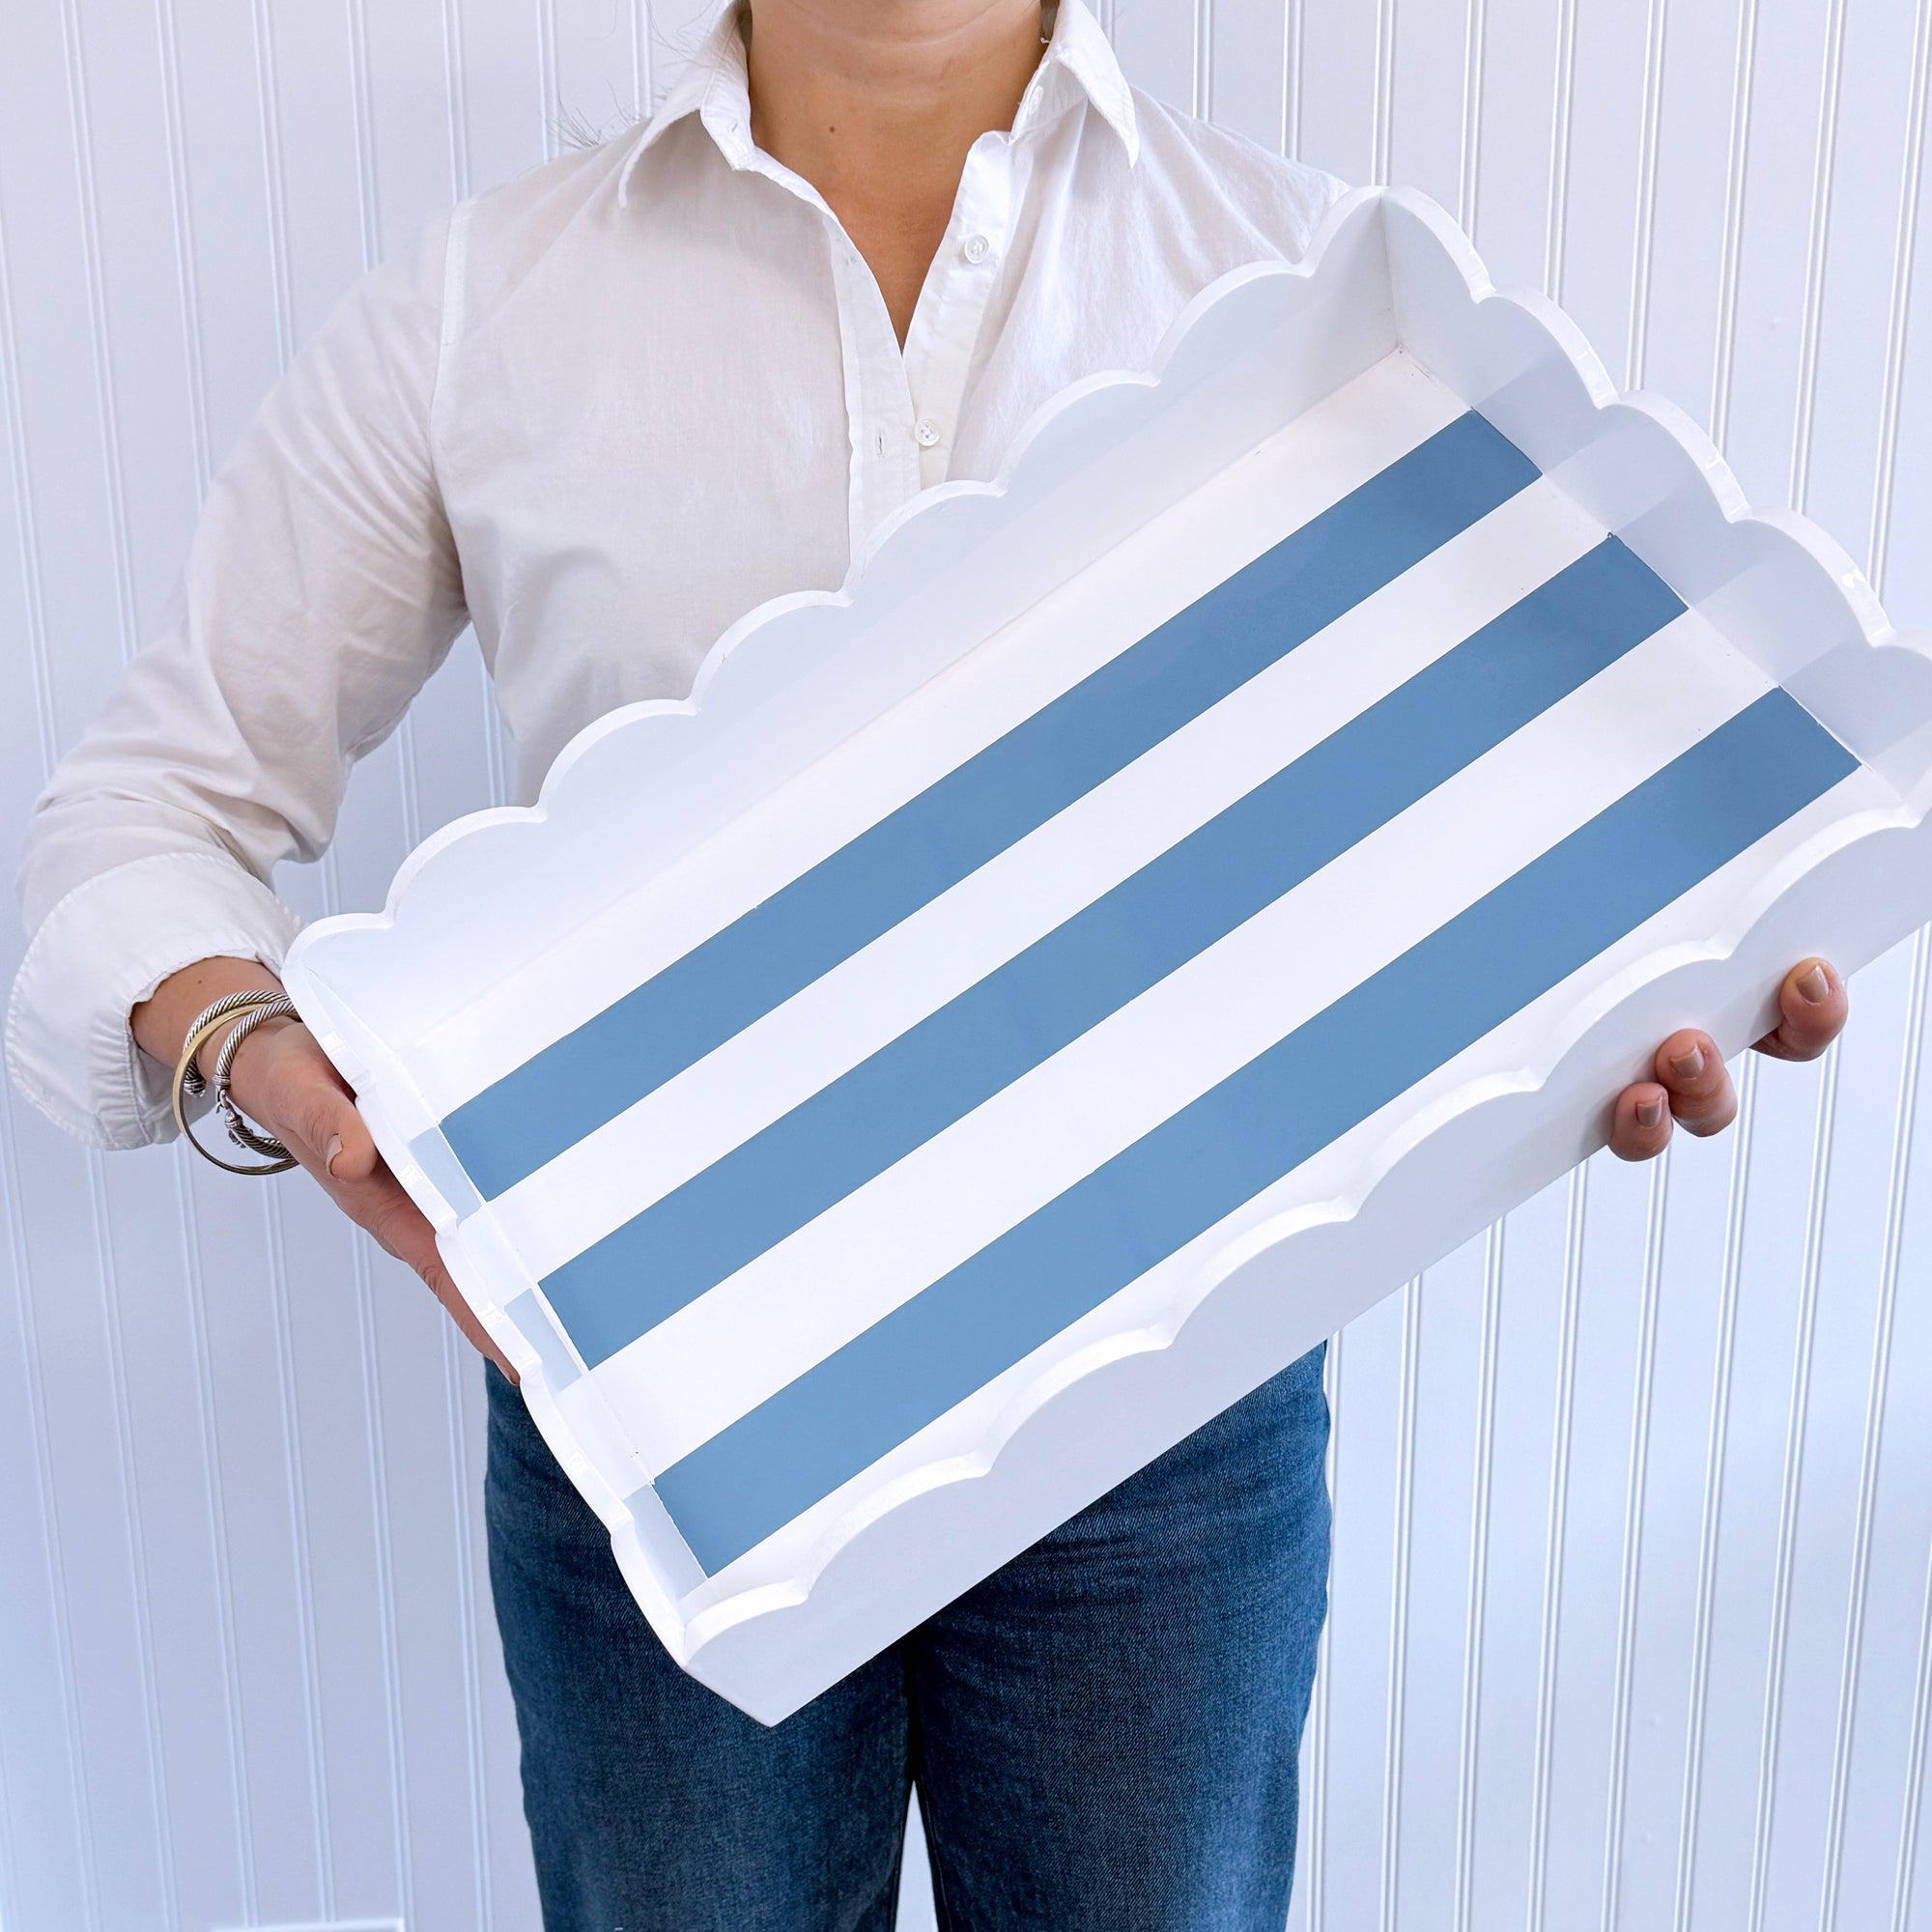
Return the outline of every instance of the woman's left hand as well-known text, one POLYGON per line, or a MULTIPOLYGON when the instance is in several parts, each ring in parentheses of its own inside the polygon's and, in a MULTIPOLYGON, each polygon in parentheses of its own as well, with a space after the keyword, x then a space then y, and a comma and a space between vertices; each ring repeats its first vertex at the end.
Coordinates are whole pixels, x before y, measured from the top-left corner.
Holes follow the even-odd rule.
MULTIPOLYGON (((1621 1092, 1614 1105, 1609 1139, 1611 1151, 1628 1161, 1651 1158, 1663 1151, 1676 1122, 1698 1137, 1719 1133, 1736 1118, 1737 1102, 1731 1076, 1708 1033, 1687 1028, 1666 1038, 1655 1055, 1653 1079, 1634 1083, 1621 1092)), ((1754 1050, 1784 1060, 1808 1061, 1820 1056, 1843 1029, 1848 1011, 1848 997, 1841 978, 1828 962, 1812 957, 1792 968, 1779 987, 1779 1025, 1755 1043, 1754 1050)))

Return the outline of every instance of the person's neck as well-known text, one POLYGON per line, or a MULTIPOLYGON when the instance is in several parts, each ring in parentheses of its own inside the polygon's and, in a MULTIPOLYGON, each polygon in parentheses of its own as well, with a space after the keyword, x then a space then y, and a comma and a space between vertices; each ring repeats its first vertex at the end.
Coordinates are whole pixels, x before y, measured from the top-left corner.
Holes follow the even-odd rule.
POLYGON ((967 153, 980 133, 1009 128, 1040 54, 1040 0, 754 0, 749 54, 753 133, 760 148, 818 189, 874 272, 902 345, 921 287, 950 217, 967 153))

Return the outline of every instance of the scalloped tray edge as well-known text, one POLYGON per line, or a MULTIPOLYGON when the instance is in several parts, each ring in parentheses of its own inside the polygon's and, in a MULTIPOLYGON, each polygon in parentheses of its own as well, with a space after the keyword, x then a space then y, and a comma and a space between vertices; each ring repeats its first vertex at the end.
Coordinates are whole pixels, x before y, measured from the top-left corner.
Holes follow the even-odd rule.
MULTIPOLYGON (((1537 1100, 1581 1076, 1604 1030, 1645 1002, 1670 1008, 1675 985, 1707 966, 1771 948, 1779 913, 1800 910, 1805 887, 1831 863, 1874 845, 1912 847, 1915 880, 1926 873, 1923 728, 1911 741, 1909 765, 1890 776, 1910 792, 1882 839, 1876 825, 1809 843, 1786 865, 1776 891, 1762 882, 1741 900, 1723 933, 1688 959, 1665 955, 1626 976, 1615 998, 1566 1010, 1534 1062, 1508 1073, 1488 1072, 1431 1112, 1429 1124, 1368 1158, 1324 1204, 1240 1233, 1193 1264, 1158 1321, 1117 1332, 1077 1359, 1008 1394, 995 1426, 970 1456, 936 1455, 840 1516, 813 1543, 790 1578, 730 1593, 687 1618, 652 1570, 629 1507, 595 1473, 564 1417, 538 1353, 493 1299, 473 1301, 479 1318, 519 1369, 538 1427, 611 1530, 620 1562, 659 1635, 684 1666, 768 1723, 804 1699, 777 1690, 770 1660, 787 1651, 749 1633, 770 1617, 817 1616, 825 1633, 884 1627, 863 1603, 868 1558, 891 1528, 900 1548, 912 1523, 938 1548, 983 1542, 1010 1519, 1011 1492, 1043 1475, 1065 1449, 1052 1418, 1088 1413, 1148 1355, 1200 1348, 1189 1340, 1240 1283, 1349 1228, 1400 1219, 1386 1205, 1444 1152, 1443 1125, 1484 1110, 1533 1120, 1537 1100)), ((416 886, 447 854, 487 844, 497 829, 539 827, 567 814, 575 776, 591 751, 621 735, 685 724, 695 741, 733 727, 719 697, 767 661, 744 647, 808 610, 865 611, 870 583, 908 543, 939 539, 966 506, 1005 503, 1008 522, 1017 517, 1040 447, 1131 397, 1126 418, 1143 424, 1160 409, 1160 389, 1215 315, 1258 283, 1313 282, 1344 236, 1394 210, 1423 225, 1457 270, 1471 308, 1498 302, 1548 337, 1599 413, 1626 412, 1672 446, 1726 526, 1760 527, 1811 570, 1863 647, 1898 654, 1917 696, 1932 690, 1932 658, 1923 639, 1897 632, 1844 549, 1808 519, 1781 510, 1755 510, 1708 436, 1674 404, 1640 391, 1622 395, 1574 322, 1539 293, 1497 290, 1466 239, 1432 201, 1407 189, 1357 189, 1338 205, 1300 262, 1259 264, 1225 276, 1195 297, 1166 335, 1151 371, 1097 374, 1055 397, 1034 414, 994 481, 954 481, 923 494, 886 523, 837 590, 794 593, 765 602, 728 628, 706 654, 689 697, 628 704, 583 728, 557 757, 534 804, 474 812, 431 835, 403 862, 381 912, 340 915, 308 927, 288 955, 287 983, 305 1012, 314 1005, 330 1053, 358 1059, 324 1015, 335 1005, 311 969, 336 935, 396 930, 416 886)), ((1917 923, 1874 916, 1833 940, 1844 961, 1860 965, 1917 923)), ((1720 1016, 1713 1030, 1726 1047, 1742 1045, 1761 1017, 1759 1000, 1720 1016)), ((1552 1176, 1602 1140, 1570 1138, 1552 1176)), ((1065 1481, 1030 1492, 1066 1501, 1065 1481)), ((1317 1294, 1306 1305, 1321 1321, 1329 1305, 1317 1294)))

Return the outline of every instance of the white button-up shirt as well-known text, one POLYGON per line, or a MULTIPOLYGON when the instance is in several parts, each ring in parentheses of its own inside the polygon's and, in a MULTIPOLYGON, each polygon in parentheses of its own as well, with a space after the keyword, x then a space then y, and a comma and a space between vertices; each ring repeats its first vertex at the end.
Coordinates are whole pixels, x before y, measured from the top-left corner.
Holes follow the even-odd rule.
POLYGON ((298 923, 268 885, 275 864, 327 846, 351 764, 387 735, 467 621, 472 624, 519 754, 518 796, 532 799, 554 754, 580 728, 615 705, 685 694, 709 644, 741 614, 774 595, 839 585, 880 523, 925 486, 996 474, 1017 430, 1064 386, 1101 371, 1146 369, 1187 300, 1230 269, 1299 255, 1344 184, 1134 93, 1082 0, 1061 0, 1051 39, 1009 129, 976 140, 902 349, 872 273, 819 193, 753 142, 743 39, 729 11, 648 127, 491 189, 434 222, 412 253, 355 285, 270 396, 213 484, 167 622, 39 801, 22 873, 30 944, 7 1012, 7 1058, 19 1088, 58 1123, 100 1146, 136 1146, 170 1133, 165 1074, 132 1045, 128 1013, 175 969, 219 953, 278 965, 298 923))

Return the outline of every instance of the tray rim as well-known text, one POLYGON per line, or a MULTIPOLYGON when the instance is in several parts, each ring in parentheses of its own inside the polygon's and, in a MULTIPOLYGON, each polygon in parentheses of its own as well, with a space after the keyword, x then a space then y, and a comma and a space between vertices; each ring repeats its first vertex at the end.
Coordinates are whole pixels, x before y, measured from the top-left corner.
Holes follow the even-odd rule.
MULTIPOLYGON (((864 611, 884 556, 895 556, 914 529, 928 543, 961 518, 960 506, 1009 498, 1029 477, 1037 450, 1134 391, 1141 421, 1161 412, 1164 383, 1213 316, 1241 301, 1254 283, 1316 279, 1343 241, 1395 210, 1417 224, 1456 271, 1472 311, 1494 302, 1533 325, 1565 357, 1595 412, 1632 411, 1678 446, 1726 524, 1758 524, 1793 549, 1831 588, 1859 642, 1875 651, 1904 652, 1915 664, 1911 674, 1932 688, 1932 639, 1894 628, 1862 572, 1840 544, 1807 517, 1782 508, 1756 509, 1704 430, 1679 406, 1648 390, 1620 392, 1575 320, 1538 291, 1497 288, 1466 237, 1438 206, 1412 188, 1354 189, 1330 211, 1305 255, 1294 262, 1259 262, 1222 276, 1192 298, 1168 331, 1150 369, 1096 373, 1051 398, 1030 418, 991 480, 958 479, 923 492, 880 525, 837 589, 788 593, 756 606, 726 629, 707 651, 688 696, 625 704, 582 728, 557 756, 531 805, 494 807, 457 818, 425 838, 399 867, 380 911, 336 914, 300 932, 284 962, 284 980, 333 1059, 349 1073, 360 1057, 332 1021, 339 1002, 313 968, 333 941, 348 933, 399 935, 409 901, 445 855, 503 826, 541 826, 555 818, 588 754, 615 737, 678 720, 696 727, 683 753, 735 721, 719 718, 718 693, 758 675, 759 656, 741 647, 801 611, 864 611)), ((613 1535, 623 1568, 658 1634, 680 1662, 693 1669, 705 1641, 698 1625, 723 1634, 769 1609, 805 1606, 836 1558, 879 1536, 896 1516, 931 1492, 924 1489, 812 1545, 789 1584, 753 1583, 687 1616, 645 1554, 628 1498, 611 1492, 586 1457, 542 1358, 497 1300, 470 1294, 466 1268, 451 1270, 482 1323, 520 1371, 526 1400, 543 1434, 613 1535), (656 1604, 644 1603, 640 1570, 657 1580, 656 1604)), ((983 1458, 988 1472, 1037 1416, 1106 1365, 1033 1388, 983 1458)), ((1207 1285, 1176 1323, 1176 1335, 1242 1257, 1294 1238, 1293 1228, 1265 1243, 1247 1234, 1200 1264, 1196 1276, 1207 1285)), ((1348 1218, 1358 1219, 1409 1155, 1403 1151, 1365 1177, 1348 1218)), ((458 1234, 464 1219, 419 1169, 416 1174, 441 1206, 438 1241, 458 1234)), ((1909 787, 1914 823, 1924 812, 1928 780, 1921 761, 1909 787)), ((1538 1089, 1556 1081, 1569 1057, 1568 1045, 1543 1066, 1538 1089)), ((1727 925, 1727 957, 1760 920, 1727 925)), ((1589 1013, 1577 1013, 1571 1036, 1588 1031, 1589 1013)))

